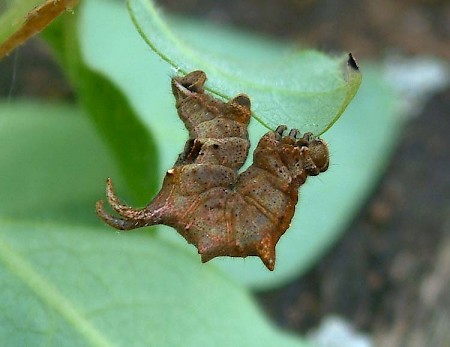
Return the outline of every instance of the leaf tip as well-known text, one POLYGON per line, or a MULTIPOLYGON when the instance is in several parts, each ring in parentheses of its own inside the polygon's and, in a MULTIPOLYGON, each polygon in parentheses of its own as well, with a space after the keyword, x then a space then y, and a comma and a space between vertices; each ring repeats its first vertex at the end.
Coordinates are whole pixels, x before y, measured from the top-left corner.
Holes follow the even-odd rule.
POLYGON ((359 71, 359 67, 356 60, 353 56, 351 52, 348 55, 347 65, 352 69, 356 71, 359 71))

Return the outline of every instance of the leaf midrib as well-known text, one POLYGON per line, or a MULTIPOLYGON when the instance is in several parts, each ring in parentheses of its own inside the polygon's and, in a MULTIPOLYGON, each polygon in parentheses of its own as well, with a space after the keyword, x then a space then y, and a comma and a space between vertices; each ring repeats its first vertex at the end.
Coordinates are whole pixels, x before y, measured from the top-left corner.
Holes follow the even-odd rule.
POLYGON ((62 316, 80 335, 84 337, 90 346, 107 347, 111 347, 115 345, 110 341, 99 331, 77 310, 75 305, 69 300, 55 287, 50 283, 40 274, 33 267, 13 246, 9 245, 7 241, 0 237, 0 262, 4 264, 11 274, 19 279, 39 297, 43 301, 62 316))

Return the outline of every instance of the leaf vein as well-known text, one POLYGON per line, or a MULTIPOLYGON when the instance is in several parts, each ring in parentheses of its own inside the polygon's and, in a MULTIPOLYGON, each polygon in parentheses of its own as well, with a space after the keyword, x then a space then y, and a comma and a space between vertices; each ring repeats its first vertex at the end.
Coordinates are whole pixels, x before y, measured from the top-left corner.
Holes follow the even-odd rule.
POLYGON ((42 300, 57 312, 83 336, 92 346, 105 347, 110 347, 115 345, 110 341, 100 332, 76 309, 74 304, 64 297, 62 293, 38 273, 28 261, 16 250, 4 240, 0 239, 0 260, 11 273, 19 279, 27 286, 42 300))

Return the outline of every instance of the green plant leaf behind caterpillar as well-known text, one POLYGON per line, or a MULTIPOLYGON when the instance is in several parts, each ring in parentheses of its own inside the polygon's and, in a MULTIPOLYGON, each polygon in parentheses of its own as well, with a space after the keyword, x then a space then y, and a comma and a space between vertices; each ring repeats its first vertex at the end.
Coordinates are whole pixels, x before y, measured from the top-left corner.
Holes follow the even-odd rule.
POLYGON ((194 70, 204 70, 209 77, 209 82, 206 88, 213 93, 228 100, 240 92, 245 91, 252 100, 254 117, 268 128, 274 130, 278 124, 282 124, 318 135, 326 131, 341 115, 357 91, 361 82, 361 75, 353 58, 348 60, 345 56, 334 58, 313 50, 296 50, 289 44, 209 24, 190 21, 171 16, 167 21, 155 8, 153 2, 145 0, 128 0, 129 10, 133 21, 144 40, 158 55, 182 74, 194 70))

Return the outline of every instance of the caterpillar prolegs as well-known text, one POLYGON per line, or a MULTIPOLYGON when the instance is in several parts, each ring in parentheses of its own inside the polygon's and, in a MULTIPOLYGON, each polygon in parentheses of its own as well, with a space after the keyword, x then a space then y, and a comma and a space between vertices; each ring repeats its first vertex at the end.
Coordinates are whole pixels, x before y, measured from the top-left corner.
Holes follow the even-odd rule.
POLYGON ((179 116, 189 131, 189 139, 173 167, 167 171, 161 190, 145 208, 135 209, 122 203, 115 194, 111 180, 107 180, 106 196, 110 205, 120 217, 115 217, 104 210, 103 201, 98 201, 96 207, 97 215, 109 225, 120 230, 129 230, 150 225, 163 224, 173 227, 190 243, 196 246, 203 262, 219 256, 243 257, 258 256, 269 270, 273 270, 275 265, 275 246, 290 224, 298 198, 298 190, 308 177, 316 175, 327 170, 329 163, 329 155, 326 143, 310 133, 301 134, 295 128, 289 131, 282 125, 275 130, 267 133, 261 138, 253 155, 253 164, 241 174, 237 172, 246 160, 250 146, 247 129, 251 114, 251 104, 248 96, 242 93, 226 103, 206 93, 203 88, 207 75, 201 71, 194 71, 183 77, 173 77, 172 88, 179 116))

